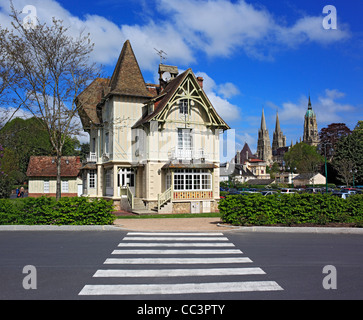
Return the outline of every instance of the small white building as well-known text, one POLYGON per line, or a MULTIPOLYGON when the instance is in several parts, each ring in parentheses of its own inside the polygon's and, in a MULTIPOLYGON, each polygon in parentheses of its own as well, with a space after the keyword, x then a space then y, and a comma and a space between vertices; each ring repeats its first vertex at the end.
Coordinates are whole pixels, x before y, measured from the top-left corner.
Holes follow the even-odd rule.
POLYGON ((326 184, 326 177, 319 173, 303 173, 294 178, 293 181, 294 187, 306 186, 311 185, 321 185, 326 184))
MULTIPOLYGON (((40 197, 44 195, 54 197, 56 196, 57 168, 55 157, 43 156, 31 156, 28 166, 27 174, 29 181, 28 197, 40 197)), ((61 195, 67 197, 74 197, 82 195, 82 181, 80 177, 81 161, 80 157, 73 156, 65 157, 65 156, 61 158, 61 195)))

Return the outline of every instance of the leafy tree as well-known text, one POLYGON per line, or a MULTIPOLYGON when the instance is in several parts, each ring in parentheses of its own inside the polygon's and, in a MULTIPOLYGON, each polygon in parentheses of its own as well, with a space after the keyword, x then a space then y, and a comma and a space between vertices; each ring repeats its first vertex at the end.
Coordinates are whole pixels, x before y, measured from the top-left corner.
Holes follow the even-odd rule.
POLYGON ((295 145, 284 155, 284 159, 287 167, 293 168, 297 168, 297 172, 302 173, 314 173, 318 172, 321 166, 324 161, 323 157, 317 152, 317 148, 309 145, 303 142, 302 142, 295 145))
POLYGON ((4 149, 0 144, 0 198, 8 198, 11 192, 11 181, 9 177, 3 170, 4 163, 3 160, 4 153, 4 149))
MULTIPOLYGON (((345 137, 351 134, 353 132, 343 123, 331 123, 333 124, 329 124, 327 128, 322 128, 319 134, 320 142, 322 144, 328 144, 328 146, 326 150, 327 159, 331 159, 333 157, 337 142, 343 137, 345 137)), ((322 147, 320 150, 322 155, 324 155, 324 150, 322 147)))
POLYGON ((342 138, 337 142, 335 154, 333 163, 335 168, 336 168, 342 181, 346 183, 348 181, 353 183, 353 175, 354 173, 355 183, 363 183, 363 121, 358 121, 356 126, 351 135, 342 138))
MULTIPOLYGON (((2 141, 5 151, 3 161, 4 162, 3 171, 8 175, 14 179, 16 183, 20 184, 26 180, 26 173, 30 157, 33 156, 55 156, 56 153, 51 145, 49 135, 47 130, 45 130, 40 120, 33 117, 34 118, 24 119, 16 118, 7 123, 0 131, 0 140, 2 141)), ((63 154, 67 156, 78 155, 79 141, 75 138, 66 137, 63 154)))

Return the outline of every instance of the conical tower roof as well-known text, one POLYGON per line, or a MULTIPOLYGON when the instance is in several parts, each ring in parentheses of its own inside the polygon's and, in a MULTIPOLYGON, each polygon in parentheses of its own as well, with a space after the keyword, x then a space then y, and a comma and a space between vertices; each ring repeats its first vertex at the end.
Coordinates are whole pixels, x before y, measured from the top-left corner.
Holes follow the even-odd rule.
POLYGON ((113 74, 111 78, 109 86, 112 94, 118 94, 131 96, 150 97, 150 94, 147 88, 139 66, 129 40, 127 40, 124 44, 113 74))

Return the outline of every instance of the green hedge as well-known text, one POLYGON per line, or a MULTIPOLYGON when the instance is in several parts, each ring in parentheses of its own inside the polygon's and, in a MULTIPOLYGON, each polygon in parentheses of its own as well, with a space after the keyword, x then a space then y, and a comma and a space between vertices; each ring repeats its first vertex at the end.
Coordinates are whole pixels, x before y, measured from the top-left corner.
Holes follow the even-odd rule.
POLYGON ((91 200, 83 197, 75 198, 62 198, 57 202, 55 198, 45 197, 39 198, 30 198, 10 200, 8 199, 0 199, 0 225, 108 225, 114 223, 115 217, 112 213, 114 209, 112 203, 103 199, 95 199, 91 200))
POLYGON ((219 208, 223 222, 235 225, 271 225, 280 224, 287 225, 308 223, 321 224, 325 224, 334 222, 343 223, 354 223, 358 226, 363 227, 363 195, 357 195, 351 196, 345 199, 330 195, 318 194, 296 194, 292 195, 284 194, 276 194, 268 196, 263 196, 260 194, 252 194, 250 195, 245 195, 227 196, 226 199, 221 199, 219 203, 219 208))

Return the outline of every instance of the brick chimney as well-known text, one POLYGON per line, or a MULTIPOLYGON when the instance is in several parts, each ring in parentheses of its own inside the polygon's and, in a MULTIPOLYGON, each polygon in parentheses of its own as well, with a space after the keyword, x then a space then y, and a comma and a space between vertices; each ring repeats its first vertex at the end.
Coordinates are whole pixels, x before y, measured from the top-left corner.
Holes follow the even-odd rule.
POLYGON ((202 77, 197 77, 197 80, 201 88, 203 89, 203 84, 204 78, 202 77))

